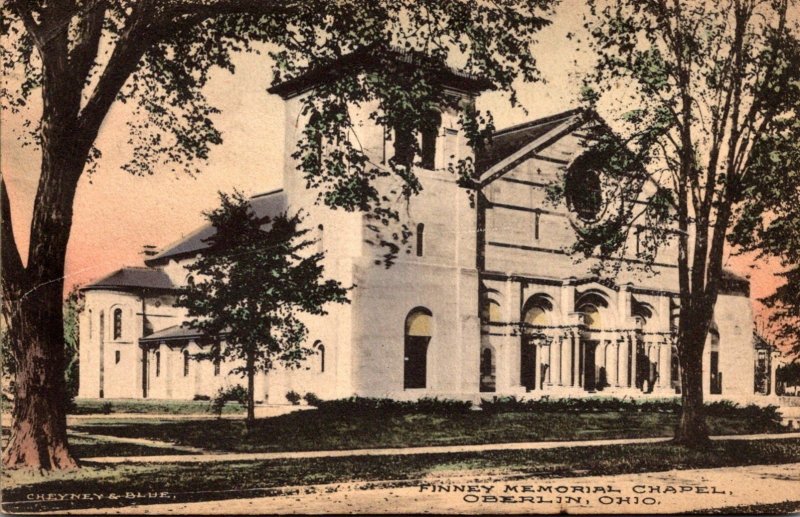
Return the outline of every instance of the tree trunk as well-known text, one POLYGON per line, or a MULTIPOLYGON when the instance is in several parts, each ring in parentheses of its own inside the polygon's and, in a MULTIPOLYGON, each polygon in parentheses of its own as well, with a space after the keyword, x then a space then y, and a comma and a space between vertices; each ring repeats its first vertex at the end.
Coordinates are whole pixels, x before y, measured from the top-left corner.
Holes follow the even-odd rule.
POLYGON ((685 340, 679 344, 679 362, 681 373, 681 386, 682 412, 675 432, 674 443, 693 448, 699 448, 709 443, 709 434, 706 422, 703 395, 703 379, 702 360, 706 333, 693 332, 688 334, 685 340))
POLYGON ((3 465, 8 468, 27 467, 47 470, 76 468, 78 464, 69 451, 66 430, 66 385, 64 377, 64 353, 61 296, 61 282, 55 282, 56 286, 42 286, 41 290, 22 300, 9 329, 11 339, 14 343, 16 364, 15 394, 11 432, 8 444, 3 453, 3 465))
POLYGON ((255 388, 254 384, 255 370, 255 362, 254 353, 252 350, 248 350, 246 361, 246 364, 248 383, 247 415, 246 420, 248 427, 255 421, 254 411, 254 401, 255 399, 254 394, 255 388))

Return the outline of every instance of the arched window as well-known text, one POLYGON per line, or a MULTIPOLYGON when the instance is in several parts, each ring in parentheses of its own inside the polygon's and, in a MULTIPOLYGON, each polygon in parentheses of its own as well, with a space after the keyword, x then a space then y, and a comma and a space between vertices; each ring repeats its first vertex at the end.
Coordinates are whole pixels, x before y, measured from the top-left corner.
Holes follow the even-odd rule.
POLYGON ((90 340, 93 336, 93 317, 92 310, 88 310, 88 333, 90 340))
POLYGON ((189 375, 190 363, 190 356, 188 352, 189 351, 184 351, 183 354, 183 376, 185 377, 189 375))
POLYGON ((424 224, 420 222, 417 226, 416 237, 416 256, 420 257, 423 256, 424 250, 424 224))
POLYGON ((161 358, 160 351, 156 351, 155 353, 155 357, 156 373, 155 372, 156 377, 160 377, 161 363, 161 358))
POLYGON ((528 325, 539 326, 546 326, 550 324, 551 314, 553 310, 553 305, 549 296, 541 293, 531 296, 524 305, 522 316, 522 322, 528 325))
POLYGON ((441 124, 441 114, 438 112, 432 112, 423 123, 420 130, 421 136, 421 164, 423 168, 431 170, 435 169, 436 148, 436 144, 439 131, 441 124))
POLYGON ((116 340, 121 339, 122 335, 122 308, 116 308, 113 313, 113 338, 116 340))
POLYGON ((321 342, 317 342, 315 347, 319 356, 319 372, 324 374, 326 365, 325 363, 326 359, 325 354, 325 346, 321 342))
POLYGON ((117 350, 116 352, 115 350, 115 364, 118 364, 121 360, 121 351, 117 350))
POLYGON ((503 319, 500 304, 496 301, 492 299, 489 299, 488 304, 488 318, 489 322, 502 322, 503 319))
POLYGON ((716 323, 713 322, 709 330, 710 349, 709 364, 710 394, 722 394, 722 373, 720 370, 719 358, 720 342, 720 335, 716 323))
POLYGON ((538 305, 534 305, 529 308, 525 313, 523 321, 528 324, 533 325, 539 326, 543 326, 548 324, 548 318, 546 310, 538 305))
POLYGON ((218 358, 213 361, 214 368, 213 371, 214 376, 220 376, 221 362, 219 358, 218 358))
POLYGON ((602 321, 600 312, 596 306, 592 304, 584 304, 579 310, 584 316, 584 325, 591 330, 597 330, 602 329, 602 321))
POLYGON ((412 389, 425 388, 427 384, 427 353, 432 331, 432 314, 427 308, 416 308, 409 313, 405 322, 404 365, 404 389, 412 389))
POLYGON ((583 315, 584 325, 590 330, 598 330, 602 329, 604 324, 603 317, 605 310, 609 310, 609 302, 605 294, 595 289, 590 289, 576 297, 575 307, 577 312, 583 315))

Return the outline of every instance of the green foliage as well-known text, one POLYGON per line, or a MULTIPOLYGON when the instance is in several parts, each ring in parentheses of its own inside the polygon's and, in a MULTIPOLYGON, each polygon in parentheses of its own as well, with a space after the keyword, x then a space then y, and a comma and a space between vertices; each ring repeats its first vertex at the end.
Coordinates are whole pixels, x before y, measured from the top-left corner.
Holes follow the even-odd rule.
POLYGON ((237 384, 224 388, 220 388, 217 393, 211 401, 210 407, 210 411, 220 417, 227 402, 236 402, 246 407, 248 403, 248 395, 247 388, 237 384))
POLYGON ((69 293, 65 301, 63 310, 64 318, 65 371, 64 373, 67 386, 66 394, 68 398, 66 407, 70 408, 74 408, 74 398, 77 396, 79 387, 79 339, 80 335, 79 320, 80 315, 84 308, 84 294, 75 286, 69 293))
POLYGON ((784 389, 789 386, 800 386, 800 362, 795 361, 786 365, 782 365, 776 369, 776 383, 779 390, 779 395, 781 389, 784 389))
POLYGON ((309 249, 315 242, 306 238, 308 230, 300 228, 301 218, 299 214, 290 217, 284 214, 260 220, 255 217, 247 200, 238 192, 231 195, 220 194, 221 207, 205 214, 217 232, 207 240, 208 246, 194 263, 186 266, 190 273, 188 284, 179 295, 176 305, 187 309, 189 324, 214 340, 207 355, 214 360, 242 361, 246 364, 233 369, 234 374, 247 375, 247 358, 252 357, 253 371, 270 371, 278 362, 289 368, 298 367, 314 350, 306 345, 308 331, 299 314, 326 315, 325 305, 329 303, 347 303, 347 290, 334 280, 324 280, 323 252, 312 253, 309 249))
POLYGON ((400 401, 392 399, 360 397, 356 396, 351 398, 320 401, 315 404, 320 412, 345 415, 358 415, 366 413, 415 413, 438 414, 456 414, 471 411, 472 402, 455 400, 424 397, 414 401, 400 401))
MULTIPOLYGON (((593 135, 607 160, 602 168, 608 206, 603 218, 578 230, 580 252, 614 258, 625 254, 630 234, 637 233, 642 247, 637 258, 651 265, 663 245, 681 243, 698 252, 679 265, 688 277, 690 267, 696 271, 692 286, 685 282, 680 289, 715 300, 726 235, 736 246, 782 257, 785 265, 797 264, 800 251, 800 198, 800 158, 798 111, 800 104, 800 30, 796 19, 788 16, 796 2, 642 2, 627 0, 615 3, 590 1, 591 13, 585 24, 597 62, 592 72, 585 76, 582 97, 587 108, 601 109, 618 136, 611 135, 602 123, 595 125, 593 135), (696 236, 694 246, 688 246, 690 230, 696 236)), ((621 268, 617 260, 603 265, 621 268)), ((564 194, 554 188, 552 197, 564 194)))
POLYGON ((317 395, 312 392, 307 392, 303 397, 303 398, 309 406, 313 406, 318 407, 320 403, 322 401, 317 395))
POLYGON ((302 398, 300 394, 293 390, 288 391, 285 396, 287 401, 289 402, 293 405, 299 405, 300 401, 302 398))
MULTIPOLYGON (((495 397, 491 399, 483 399, 480 406, 482 410, 495 413, 514 412, 554 413, 567 412, 584 413, 588 412, 661 413, 678 413, 681 409, 680 400, 676 398, 662 399, 636 399, 600 397, 550 399, 548 396, 537 399, 521 399, 514 396, 508 397, 495 397)), ((743 406, 731 401, 724 400, 705 403, 706 415, 723 418, 734 418, 746 420, 767 427, 780 425, 781 417, 776 406, 759 406, 754 404, 743 406)))

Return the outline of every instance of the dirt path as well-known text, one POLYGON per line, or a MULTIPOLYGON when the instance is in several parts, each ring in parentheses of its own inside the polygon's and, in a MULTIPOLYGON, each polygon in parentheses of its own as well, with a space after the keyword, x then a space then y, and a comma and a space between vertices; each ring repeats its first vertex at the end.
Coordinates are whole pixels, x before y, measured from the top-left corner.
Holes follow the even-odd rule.
MULTIPOLYGON (((253 461, 331 457, 407 455, 494 451, 501 450, 534 450, 570 447, 587 447, 613 445, 659 443, 669 441, 668 437, 625 439, 508 443, 469 445, 387 448, 343 450, 249 453, 213 453, 190 455, 130 456, 81 458, 86 463, 172 463, 232 461, 253 461)), ((800 438, 800 433, 714 436, 711 440, 764 440, 800 438)), ((171 444, 141 440, 133 443, 144 445, 160 443, 164 446, 177 448, 171 444)), ((107 437, 102 434, 102 440, 107 437)))
MULTIPOLYGON (((557 513, 675 513, 695 510, 800 501, 800 463, 782 465, 735 467, 712 469, 675 470, 664 472, 573 478, 482 481, 455 479, 423 479, 412 486, 375 488, 367 484, 316 485, 270 497, 190 503, 172 503, 113 509, 110 513, 127 514, 287 514, 352 513, 369 514, 392 513, 557 513)), ((110 509, 76 511, 72 513, 107 513, 110 509)))
POLYGON ((110 435, 90 433, 68 430, 68 435, 84 438, 95 439, 103 441, 132 444, 141 445, 156 448, 163 448, 173 450, 177 450, 192 453, 196 455, 206 454, 206 451, 200 448, 182 445, 172 444, 173 443, 140 438, 133 438, 121 437, 110 435))

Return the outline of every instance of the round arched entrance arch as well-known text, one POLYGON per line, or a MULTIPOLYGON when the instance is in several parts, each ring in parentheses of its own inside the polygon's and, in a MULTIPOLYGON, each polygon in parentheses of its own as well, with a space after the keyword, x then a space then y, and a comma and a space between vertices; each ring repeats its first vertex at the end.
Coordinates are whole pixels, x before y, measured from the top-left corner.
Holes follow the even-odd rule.
POLYGON ((427 388, 427 354, 432 332, 432 312, 425 307, 418 307, 409 312, 405 321, 404 356, 404 389, 416 389, 427 388))

